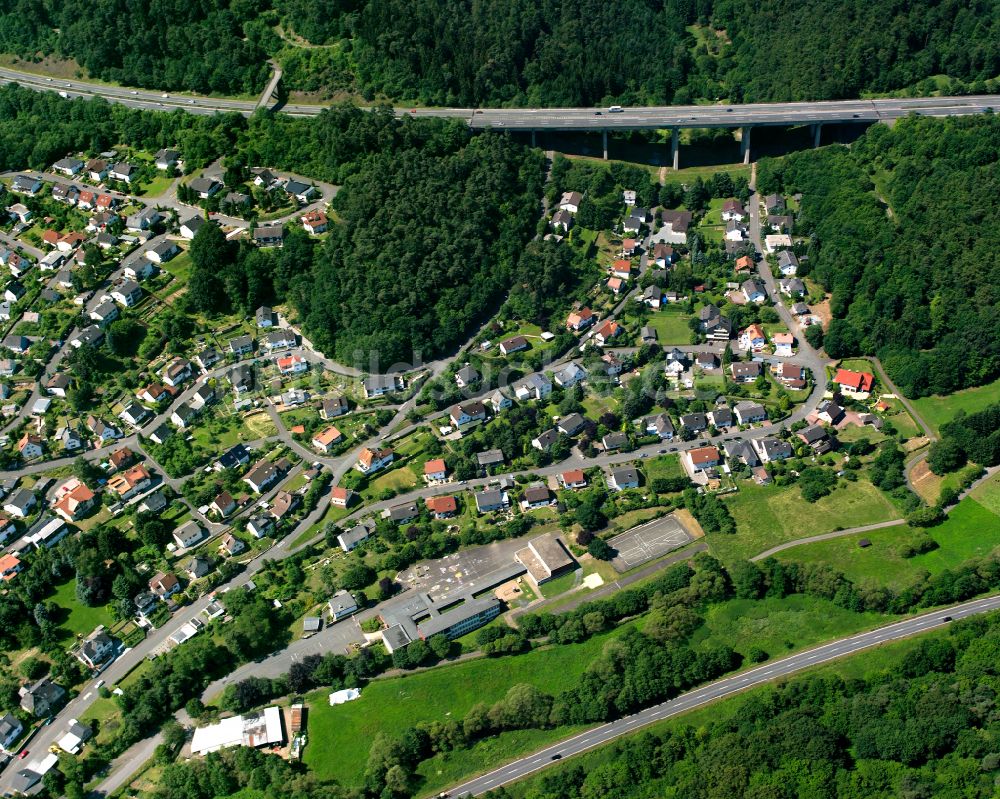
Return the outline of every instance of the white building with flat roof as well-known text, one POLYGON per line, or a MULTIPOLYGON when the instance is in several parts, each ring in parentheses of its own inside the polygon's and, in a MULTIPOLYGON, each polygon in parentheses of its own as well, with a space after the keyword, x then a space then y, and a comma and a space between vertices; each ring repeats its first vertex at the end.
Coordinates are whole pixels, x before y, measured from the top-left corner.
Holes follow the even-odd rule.
POLYGON ((284 739, 280 709, 276 706, 270 706, 259 713, 223 719, 218 723, 195 729, 191 744, 192 754, 203 755, 223 749, 238 746, 259 747, 275 745, 283 743, 284 739))

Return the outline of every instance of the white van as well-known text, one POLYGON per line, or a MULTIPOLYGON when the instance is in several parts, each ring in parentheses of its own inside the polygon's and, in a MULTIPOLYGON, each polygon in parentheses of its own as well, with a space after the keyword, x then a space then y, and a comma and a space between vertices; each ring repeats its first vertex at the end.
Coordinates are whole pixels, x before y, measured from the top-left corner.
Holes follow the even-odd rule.
POLYGON ((624 110, 622 106, 618 105, 614 105, 609 107, 609 113, 620 113, 624 110))

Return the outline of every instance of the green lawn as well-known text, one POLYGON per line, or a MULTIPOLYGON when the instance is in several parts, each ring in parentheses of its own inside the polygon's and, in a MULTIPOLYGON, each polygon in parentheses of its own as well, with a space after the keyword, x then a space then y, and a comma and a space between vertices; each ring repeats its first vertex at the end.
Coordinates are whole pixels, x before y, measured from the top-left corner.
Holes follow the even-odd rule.
POLYGON ((667 306, 658 311, 651 312, 646 324, 657 332, 658 343, 662 345, 666 344, 687 345, 691 340, 691 332, 687 321, 692 317, 685 312, 681 306, 676 304, 667 306))
POLYGON ((955 414, 960 410, 972 413, 982 410, 988 405, 1000 402, 1000 378, 990 384, 960 391, 944 396, 935 395, 911 401, 917 411, 935 431, 939 431, 941 426, 952 419, 955 414))
POLYGON ((728 645, 745 656, 751 647, 760 647, 772 657, 779 657, 790 651, 874 627, 886 622, 886 617, 876 613, 857 613, 838 607, 830 601, 799 595, 792 595, 784 598, 767 598, 759 601, 737 599, 711 606, 706 615, 705 625, 694 634, 692 641, 697 647, 728 645))
POLYGON ((95 607, 89 607, 85 606, 77 600, 75 592, 75 580, 71 579, 57 588, 56 592, 49 600, 68 612, 68 616, 61 623, 59 629, 62 635, 62 643, 68 643, 78 635, 86 635, 93 631, 97 626, 102 624, 109 627, 114 623, 107 606, 95 607))
POLYGON ((997 499, 1000 489, 1000 480, 994 478, 988 492, 979 497, 994 506, 994 511, 972 497, 965 498, 952 511, 943 524, 925 531, 903 526, 804 545, 781 552, 779 556, 784 561, 829 563, 855 581, 871 580, 897 588, 906 586, 924 571, 936 574, 974 558, 985 556, 1000 546, 1000 516, 997 499), (940 545, 936 550, 907 559, 899 555, 904 545, 928 535, 940 545), (867 538, 872 545, 863 549, 858 546, 858 539, 867 538))
POLYGON ((739 492, 724 499, 737 523, 737 532, 734 536, 714 535, 709 537, 712 552, 725 562, 748 558, 778 544, 801 537, 897 518, 899 514, 886 497, 863 477, 856 482, 840 481, 834 492, 813 504, 803 500, 798 486, 773 486, 760 487, 748 481, 741 481, 739 492))
POLYGON ((144 185, 138 193, 138 196, 151 198, 158 197, 167 191, 173 182, 174 178, 160 171, 148 184, 144 185))
MULTIPOLYGON (((335 779, 345 786, 361 785, 370 744, 379 731, 394 734, 420 721, 460 719, 478 702, 492 703, 501 698, 512 685, 529 682, 542 690, 554 694, 573 684, 609 639, 621 634, 629 624, 579 644, 556 646, 519 656, 494 659, 483 658, 463 663, 435 668, 408 676, 374 681, 364 688, 360 700, 331 708, 327 701, 328 690, 321 690, 310 694, 309 745, 304 752, 304 762, 323 779, 335 779)), ((533 743, 528 739, 519 750, 532 748, 533 743)))
POLYGON ((665 455, 650 459, 644 462, 643 469, 648 483, 657 478, 666 478, 683 477, 685 473, 679 462, 679 455, 665 455))
POLYGON ((572 588, 576 581, 576 575, 574 570, 546 582, 539 586, 542 595, 546 598, 551 598, 559 595, 572 588))

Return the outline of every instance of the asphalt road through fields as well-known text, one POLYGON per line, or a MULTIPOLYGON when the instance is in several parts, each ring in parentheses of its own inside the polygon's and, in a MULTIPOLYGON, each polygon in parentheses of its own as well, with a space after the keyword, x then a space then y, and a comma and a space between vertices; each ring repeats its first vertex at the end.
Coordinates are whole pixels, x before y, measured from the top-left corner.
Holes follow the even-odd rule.
POLYGON ((676 698, 631 715, 597 727, 532 753, 455 787, 448 792, 448 797, 475 796, 518 780, 564 759, 581 753, 638 730, 648 725, 694 709, 750 688, 793 675, 806 669, 833 661, 877 645, 895 641, 946 625, 953 619, 958 619, 1000 609, 1000 596, 992 596, 941 609, 836 641, 743 671, 686 693, 676 698))

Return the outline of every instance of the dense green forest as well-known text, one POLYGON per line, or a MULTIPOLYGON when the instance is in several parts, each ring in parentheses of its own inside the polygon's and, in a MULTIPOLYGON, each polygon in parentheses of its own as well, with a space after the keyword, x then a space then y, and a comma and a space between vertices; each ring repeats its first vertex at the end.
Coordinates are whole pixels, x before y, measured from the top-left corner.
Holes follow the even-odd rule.
POLYGON ((823 346, 835 358, 863 353, 879 355, 894 382, 910 397, 944 393, 990 381, 1000 375, 1000 215, 995 198, 1000 190, 1000 118, 989 116, 939 120, 912 117, 891 128, 876 124, 851 149, 832 147, 759 163, 758 188, 765 193, 779 190, 804 193, 797 229, 812 235, 803 271, 832 292, 831 309, 833 316, 823 346))
POLYGON ((541 776, 511 792, 501 789, 485 795, 494 799, 635 799, 650 797, 683 797, 687 799, 828 799, 930 799, 994 797, 1000 764, 1000 727, 996 697, 999 686, 1000 618, 995 614, 956 623, 947 635, 924 638, 894 664, 862 678, 844 679, 835 675, 804 676, 721 706, 719 717, 698 728, 680 725, 668 731, 637 735, 614 747, 610 756, 584 766, 571 762, 554 774, 541 776))
POLYGON ((446 105, 559 105, 685 103, 701 99, 741 101, 831 99, 904 89, 927 92, 938 88, 932 77, 943 73, 953 80, 947 91, 992 91, 1000 74, 1000 5, 994 0, 971 4, 955 0, 841 0, 832 6, 820 0, 624 0, 612 4, 591 0, 511 0, 499 5, 460 0, 204 0, 194 3, 163 0, 141 3, 113 0, 15 0, 0 11, 0 50, 26 58, 48 53, 73 58, 94 77, 156 88, 236 93, 260 91, 266 80, 269 56, 283 63, 288 88, 319 92, 352 88, 370 99, 379 96, 446 105), (314 44, 325 48, 298 47, 298 37, 314 44))

